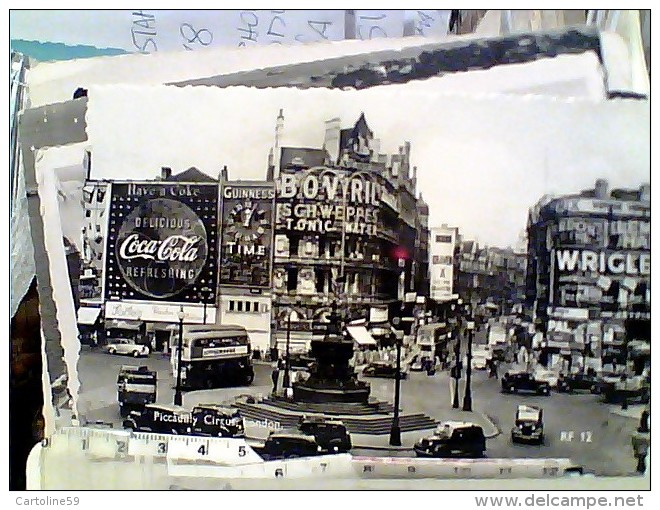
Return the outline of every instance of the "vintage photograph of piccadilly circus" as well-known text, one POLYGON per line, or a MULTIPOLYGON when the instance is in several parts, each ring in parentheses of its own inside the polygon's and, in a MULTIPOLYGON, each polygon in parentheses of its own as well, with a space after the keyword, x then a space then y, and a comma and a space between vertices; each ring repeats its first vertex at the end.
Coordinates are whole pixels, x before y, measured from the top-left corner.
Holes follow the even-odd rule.
MULTIPOLYGON (((81 213, 60 206, 81 347, 77 369, 81 387, 78 404, 83 424, 100 424, 137 431, 244 438, 263 458, 284 458, 348 452, 373 457, 568 459, 565 466, 600 475, 622 476, 645 472, 644 453, 631 447, 631 435, 648 433, 650 389, 650 184, 632 180, 626 188, 611 187, 605 175, 587 189, 567 189, 561 194, 530 195, 524 204, 528 215, 514 228, 521 233, 516 245, 500 246, 470 236, 461 225, 429 219, 437 189, 420 189, 417 173, 433 171, 413 165, 415 145, 401 140, 398 151, 382 154, 380 137, 369 125, 368 115, 326 120, 324 137, 313 147, 283 145, 286 111, 278 111, 271 151, 264 155, 263 180, 244 180, 230 169, 160 168, 143 181, 87 179, 82 190, 83 222, 66 220, 81 213)), ((480 210, 480 203, 462 202, 455 190, 453 207, 480 210)))

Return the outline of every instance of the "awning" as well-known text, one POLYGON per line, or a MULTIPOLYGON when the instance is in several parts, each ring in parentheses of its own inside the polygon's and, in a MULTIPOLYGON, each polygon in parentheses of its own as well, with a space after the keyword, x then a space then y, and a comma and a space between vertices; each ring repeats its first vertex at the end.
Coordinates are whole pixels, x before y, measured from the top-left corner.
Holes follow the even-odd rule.
POLYGON ((98 319, 101 312, 101 308, 82 307, 78 309, 77 318, 77 323, 80 325, 94 325, 98 319))
POLYGON ((346 329, 349 334, 354 340, 358 345, 365 346, 369 345, 376 346, 377 344, 376 340, 374 339, 364 326, 347 326, 346 329))

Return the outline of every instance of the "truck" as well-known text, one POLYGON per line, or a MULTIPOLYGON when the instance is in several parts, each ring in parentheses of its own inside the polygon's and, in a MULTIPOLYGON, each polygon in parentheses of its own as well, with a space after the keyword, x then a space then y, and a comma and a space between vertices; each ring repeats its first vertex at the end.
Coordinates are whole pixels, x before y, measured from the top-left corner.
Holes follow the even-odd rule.
POLYGON ((123 365, 120 369, 117 381, 118 400, 121 417, 127 417, 131 411, 138 411, 143 409, 145 405, 156 402, 157 384, 157 373, 151 370, 146 366, 123 365))

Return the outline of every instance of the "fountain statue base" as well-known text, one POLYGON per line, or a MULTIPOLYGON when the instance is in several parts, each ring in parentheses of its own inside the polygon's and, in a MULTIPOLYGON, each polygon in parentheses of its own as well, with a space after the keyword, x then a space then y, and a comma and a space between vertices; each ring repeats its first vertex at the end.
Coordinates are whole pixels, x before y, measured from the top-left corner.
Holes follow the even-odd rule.
POLYGON ((348 363, 353 356, 353 340, 344 339, 341 335, 328 335, 325 339, 311 341, 311 354, 316 360, 312 368, 310 377, 305 381, 293 383, 293 400, 297 402, 324 403, 336 402, 351 403, 369 403, 370 387, 368 383, 358 380, 354 371, 348 363))

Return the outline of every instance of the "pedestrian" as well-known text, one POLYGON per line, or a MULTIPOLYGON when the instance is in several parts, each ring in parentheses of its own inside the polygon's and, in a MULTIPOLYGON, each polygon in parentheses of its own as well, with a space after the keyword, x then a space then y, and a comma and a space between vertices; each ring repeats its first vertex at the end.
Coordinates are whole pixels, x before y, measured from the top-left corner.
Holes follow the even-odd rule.
POLYGON ((492 367, 493 365, 493 377, 497 379, 498 377, 498 362, 496 361, 494 361, 492 367))
POLYGON ((280 372, 278 363, 275 363, 272 373, 273 391, 272 389, 273 394, 277 394, 279 376, 279 372, 280 372))

